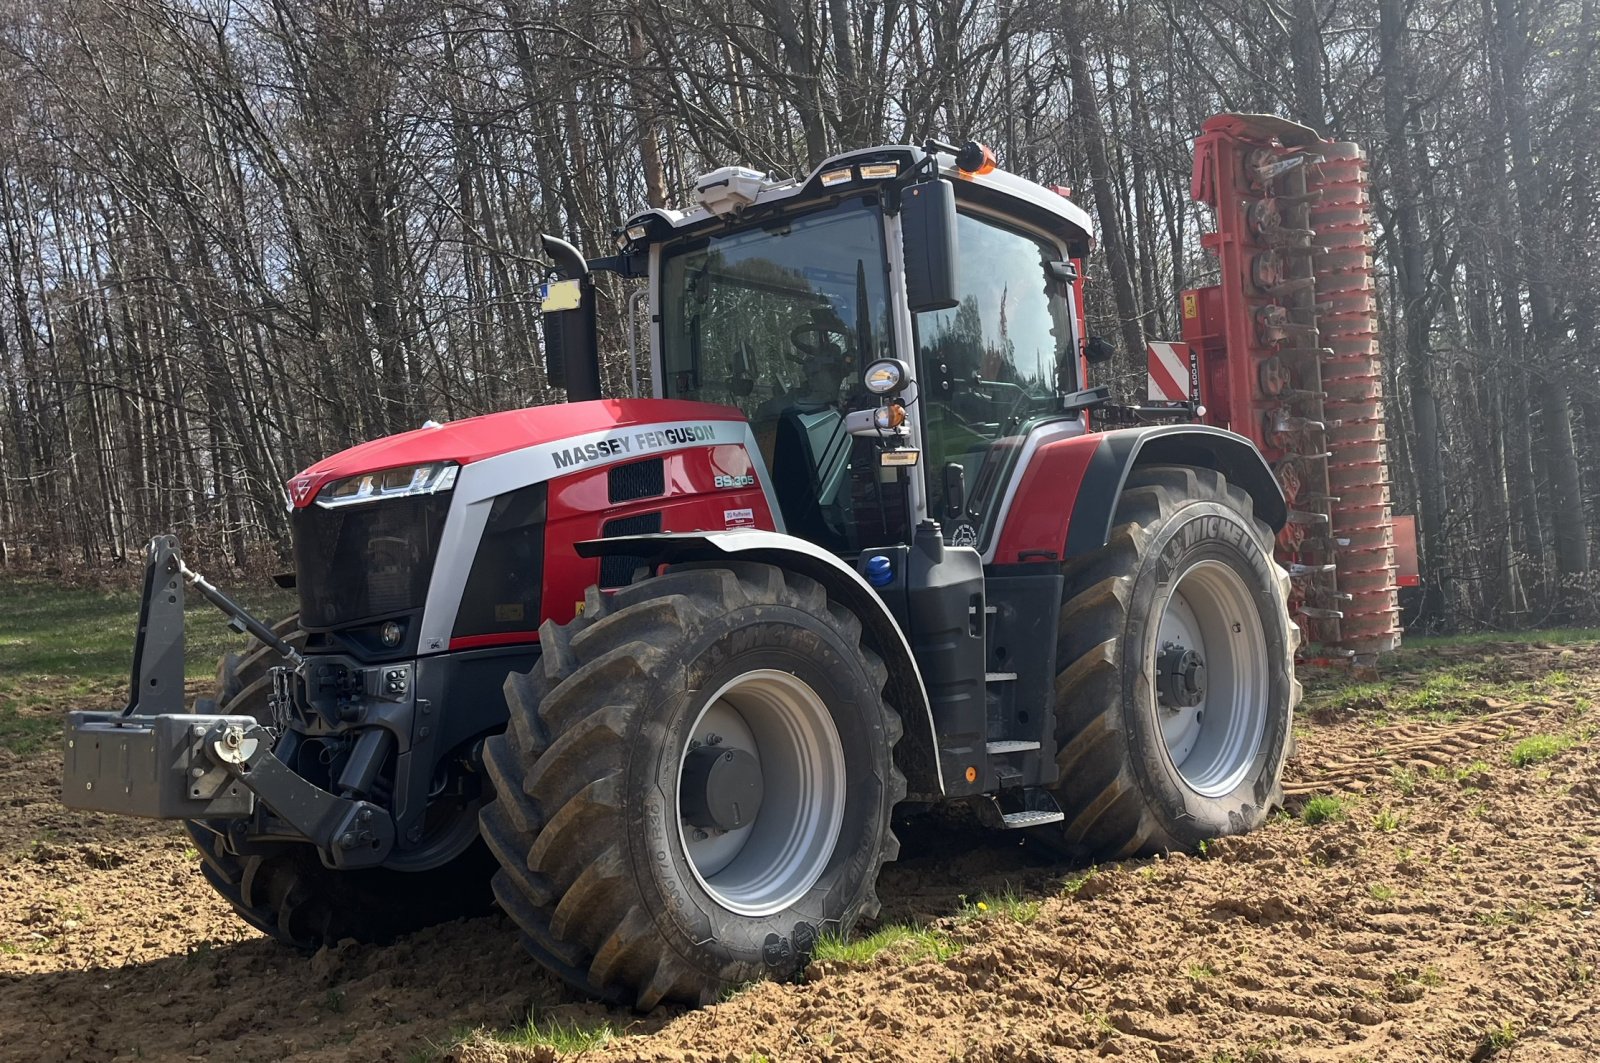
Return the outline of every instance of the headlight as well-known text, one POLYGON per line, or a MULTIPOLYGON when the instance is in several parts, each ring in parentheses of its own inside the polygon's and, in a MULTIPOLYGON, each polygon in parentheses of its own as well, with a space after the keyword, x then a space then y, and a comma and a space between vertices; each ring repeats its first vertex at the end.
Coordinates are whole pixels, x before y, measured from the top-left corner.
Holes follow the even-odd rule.
POLYGON ((896 359, 881 359, 868 365, 863 374, 863 383, 868 391, 876 395, 888 395, 897 393, 904 388, 909 381, 909 370, 905 363, 896 359))
POLYGON ((316 499, 316 505, 325 508, 333 508, 400 497, 431 494, 452 489, 460 467, 451 461, 412 466, 402 467, 361 474, 331 482, 322 488, 316 499))

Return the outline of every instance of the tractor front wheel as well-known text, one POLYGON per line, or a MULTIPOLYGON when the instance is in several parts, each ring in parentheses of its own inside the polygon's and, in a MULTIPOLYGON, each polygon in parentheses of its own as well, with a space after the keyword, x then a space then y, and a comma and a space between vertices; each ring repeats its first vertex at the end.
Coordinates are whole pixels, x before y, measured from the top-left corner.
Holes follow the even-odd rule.
POLYGON ((1152 465, 1131 472, 1118 506, 1110 542, 1093 554, 1067 561, 1059 640, 1056 718, 1060 781, 1055 795, 1067 819, 1046 841, 1078 858, 1120 858, 1153 851, 1191 849, 1207 839, 1252 830, 1281 802, 1281 774, 1289 748, 1292 714, 1301 689, 1293 673, 1299 634, 1287 611, 1288 576, 1271 556, 1272 531, 1253 517, 1249 496, 1211 469, 1152 465))
POLYGON ((880 866, 898 852, 889 816, 906 787, 891 758, 902 725, 884 699, 886 667, 862 641, 860 621, 813 580, 769 565, 732 563, 714 567, 679 567, 606 596, 591 588, 582 614, 568 626, 544 625, 540 667, 507 680, 510 727, 488 742, 486 764, 497 797, 481 814, 482 833, 502 865, 493 887, 535 958, 582 992, 645 1011, 664 1001, 702 1004, 733 985, 764 977, 788 978, 805 964, 820 933, 846 931, 859 917, 878 912, 875 886, 880 866))

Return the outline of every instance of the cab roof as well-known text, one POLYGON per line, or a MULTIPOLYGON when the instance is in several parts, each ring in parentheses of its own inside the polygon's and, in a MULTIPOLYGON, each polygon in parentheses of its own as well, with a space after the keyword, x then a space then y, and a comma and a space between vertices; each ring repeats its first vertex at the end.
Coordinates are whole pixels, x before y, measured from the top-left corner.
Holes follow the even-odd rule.
MULTIPOLYGON (((758 189, 751 203, 736 215, 716 215, 701 205, 685 211, 662 208, 647 209, 630 217, 618 234, 633 250, 680 233, 741 223, 790 207, 870 190, 888 182, 891 177, 862 177, 863 166, 894 163, 898 175, 928 157, 922 148, 910 145, 884 145, 832 155, 802 179, 777 179, 742 171, 758 189), (848 169, 851 176, 841 180, 838 175, 848 169), (635 235, 641 227, 644 231, 642 238, 635 235)), ((937 152, 938 173, 953 182, 958 202, 974 203, 1017 218, 1061 239, 1078 254, 1086 255, 1093 245, 1093 229, 1089 214, 1062 191, 1051 189, 999 168, 984 174, 969 174, 956 169, 954 156, 937 152)))

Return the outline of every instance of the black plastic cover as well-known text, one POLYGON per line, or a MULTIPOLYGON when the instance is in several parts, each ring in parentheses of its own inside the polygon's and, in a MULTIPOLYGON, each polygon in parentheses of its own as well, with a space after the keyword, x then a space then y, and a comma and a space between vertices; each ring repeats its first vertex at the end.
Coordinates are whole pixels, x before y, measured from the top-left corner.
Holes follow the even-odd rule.
POLYGON ((297 586, 301 605, 300 625, 308 630, 340 627, 402 613, 423 607, 451 496, 447 492, 329 508, 313 505, 294 511, 291 520, 297 586))
POLYGON ((547 492, 545 483, 537 483, 497 496, 492 504, 457 613, 452 637, 531 631, 537 629, 541 620, 542 575, 547 492))

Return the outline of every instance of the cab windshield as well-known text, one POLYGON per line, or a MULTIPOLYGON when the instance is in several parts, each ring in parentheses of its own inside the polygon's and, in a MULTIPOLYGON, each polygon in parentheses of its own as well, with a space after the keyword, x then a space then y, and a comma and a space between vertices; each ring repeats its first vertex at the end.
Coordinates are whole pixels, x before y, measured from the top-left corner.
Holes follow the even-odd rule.
POLYGON ((889 304, 881 216, 875 204, 858 198, 763 226, 689 243, 667 251, 662 284, 665 396, 736 405, 754 420, 774 402, 790 399, 819 404, 836 403, 864 363, 889 354, 889 304))
POLYGON ((661 292, 664 396, 733 405, 745 412, 770 470, 789 531, 835 549, 850 549, 856 539, 848 474, 852 441, 843 424, 846 410, 872 403, 859 382, 864 364, 893 353, 882 216, 874 199, 859 197, 748 229, 688 243, 665 252, 661 292))

